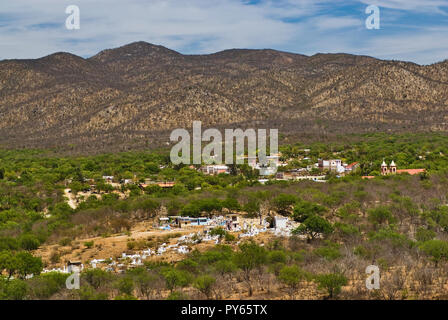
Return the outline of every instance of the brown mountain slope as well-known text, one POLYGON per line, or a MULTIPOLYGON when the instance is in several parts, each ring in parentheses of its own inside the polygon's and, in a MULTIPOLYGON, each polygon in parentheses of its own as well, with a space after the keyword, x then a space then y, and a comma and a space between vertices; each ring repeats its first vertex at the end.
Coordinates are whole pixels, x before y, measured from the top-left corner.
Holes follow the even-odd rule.
POLYGON ((25 147, 59 147, 87 151, 121 150, 145 147, 167 142, 170 130, 179 127, 191 127, 192 120, 201 120, 206 127, 258 127, 279 128, 280 133, 318 136, 352 132, 437 130, 446 132, 448 93, 448 61, 426 67, 404 62, 378 60, 370 57, 341 54, 318 54, 310 57, 271 50, 230 50, 208 55, 183 55, 163 47, 141 42, 137 42, 115 49, 103 51, 87 60, 67 53, 57 53, 37 60, 0 60, 0 142, 2 146, 25 147))

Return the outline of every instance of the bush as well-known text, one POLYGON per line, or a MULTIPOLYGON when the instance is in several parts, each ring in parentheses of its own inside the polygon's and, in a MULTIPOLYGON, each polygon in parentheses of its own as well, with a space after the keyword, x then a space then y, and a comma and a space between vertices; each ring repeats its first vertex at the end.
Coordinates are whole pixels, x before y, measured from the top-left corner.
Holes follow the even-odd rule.
POLYGON ((331 242, 327 241, 325 246, 317 248, 313 251, 316 255, 330 261, 334 260, 341 257, 342 255, 339 250, 340 246, 336 243, 331 242))
POLYGON ((327 211, 328 210, 324 207, 318 204, 307 201, 300 201, 295 205, 293 213, 293 219, 298 222, 303 222, 309 217, 313 215, 319 215, 327 211))
POLYGON ((134 290, 134 283, 132 278, 128 277, 123 277, 123 278, 117 281, 116 286, 120 293, 129 296, 131 296, 134 290))
POLYGON ((100 269, 88 269, 82 273, 82 277, 95 289, 97 289, 108 282, 112 277, 109 273, 100 269))
POLYGON ((30 234, 24 234, 26 235, 22 235, 19 239, 20 247, 24 250, 30 251, 38 249, 40 243, 39 239, 35 236, 30 234))
POLYGON ((434 231, 430 230, 421 227, 419 228, 418 229, 416 235, 416 240, 420 242, 424 242, 427 241, 432 240, 436 237, 436 233, 434 231))
POLYGON ((287 259, 287 256, 284 251, 278 250, 273 251, 269 252, 268 257, 270 263, 286 263, 287 259))
POLYGON ((176 288, 180 287, 184 287, 188 285, 191 281, 191 274, 185 271, 181 270, 177 270, 173 268, 166 268, 166 269, 162 271, 162 274, 165 279, 166 287, 170 290, 171 294, 176 288))
POLYGON ((207 299, 210 299, 214 284, 215 284, 216 280, 214 277, 208 275, 204 275, 196 278, 193 284, 193 286, 206 296, 207 299))
POLYGON ((305 220, 301 225, 292 231, 293 234, 306 235, 308 236, 308 239, 312 240, 319 236, 320 234, 325 235, 331 234, 333 231, 333 227, 330 222, 325 219, 321 217, 316 215, 312 215, 305 220))
POLYGON ((68 246, 72 243, 72 239, 68 238, 64 238, 59 241, 59 245, 64 246, 68 246))
POLYGON ((384 206, 379 206, 379 207, 368 210, 368 220, 371 222, 375 225, 381 225, 386 223, 386 222, 390 224, 396 221, 392 214, 389 208, 384 206))
POLYGON ((286 215, 290 214, 289 213, 289 208, 297 202, 298 200, 297 196, 289 194, 285 194, 284 193, 280 194, 272 200, 272 203, 275 208, 279 214, 286 215))
POLYGON ((33 277, 29 282, 31 294, 34 298, 41 299, 47 299, 66 287, 66 280, 69 274, 64 274, 56 272, 50 272, 41 275, 37 277, 33 277))
POLYGON ((278 278, 281 282, 285 284, 289 287, 295 291, 303 279, 305 279, 305 272, 302 270, 296 265, 291 265, 293 266, 285 266, 281 269, 279 273, 278 278))
POLYGON ((94 246, 94 241, 86 241, 88 242, 84 242, 84 245, 85 247, 90 249, 91 248, 94 246))
POLYGON ((428 255, 431 256, 431 260, 435 262, 436 266, 437 266, 440 261, 444 260, 448 260, 448 242, 443 241, 439 240, 429 240, 420 245, 420 249, 428 255))
POLYGON ((27 294, 28 288, 28 287, 27 283, 23 280, 16 279, 14 280, 8 280, 0 278, 0 300, 24 300, 27 294))
POLYGON ((171 292, 167 298, 167 300, 187 300, 188 298, 188 296, 182 292, 178 291, 173 291, 175 292, 171 292))
POLYGON ((319 289, 321 289, 325 290, 328 294, 328 298, 333 299, 331 298, 336 298, 340 293, 343 286, 347 285, 348 281, 346 277, 343 275, 339 273, 335 273, 331 274, 326 274, 318 275, 314 278, 317 283, 319 289))

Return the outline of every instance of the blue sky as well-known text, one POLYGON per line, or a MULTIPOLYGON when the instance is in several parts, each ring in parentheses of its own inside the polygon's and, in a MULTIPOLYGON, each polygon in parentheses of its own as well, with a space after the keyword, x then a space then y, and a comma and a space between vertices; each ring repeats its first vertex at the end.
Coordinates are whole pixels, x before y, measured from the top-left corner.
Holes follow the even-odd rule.
POLYGON ((104 49, 116 47, 135 41, 145 41, 162 45, 186 54, 204 54, 232 48, 270 48, 310 55, 320 52, 341 52, 368 55, 383 59, 391 59, 411 61, 421 64, 429 64, 448 59, 448 0, 226 0, 35 0, 15 0, 1 3, 0 8, 0 59, 23 58, 36 58, 60 51, 70 52, 87 58, 104 49), (77 5, 81 12, 81 30, 66 30, 65 25, 66 15, 65 8, 70 5, 77 5), (365 26, 366 15, 365 10, 369 4, 380 6, 381 30, 368 30, 365 26))

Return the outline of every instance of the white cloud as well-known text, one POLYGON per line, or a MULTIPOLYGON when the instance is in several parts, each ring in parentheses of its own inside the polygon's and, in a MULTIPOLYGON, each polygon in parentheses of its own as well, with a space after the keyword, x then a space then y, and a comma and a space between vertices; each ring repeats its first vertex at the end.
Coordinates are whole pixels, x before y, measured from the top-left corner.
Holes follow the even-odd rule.
POLYGON ((410 11, 421 12, 431 12, 435 13, 444 14, 445 12, 440 7, 448 7, 448 0, 361 0, 362 3, 369 5, 376 5, 382 8, 386 8, 393 9, 410 11))
MULTIPOLYGON (((11 58, 36 58, 58 51, 65 51, 84 56, 90 56, 106 48, 110 48, 141 40, 159 44, 184 53, 209 53, 231 48, 271 48, 309 54, 320 52, 342 52, 366 54, 382 58, 406 59, 421 63, 429 63, 448 58, 445 26, 415 27, 396 35, 384 30, 366 32, 364 27, 365 13, 359 10, 332 12, 336 5, 348 3, 341 0, 264 0, 257 4, 249 5, 239 0, 99 0, 94 2, 89 0, 41 0, 37 3, 26 0, 15 0, 3 3, 0 15, 0 59, 11 58), (64 27, 66 16, 65 7, 73 4, 79 5, 81 12, 81 29, 68 31, 64 27), (50 24, 60 24, 56 29, 50 24)), ((443 5, 448 5, 448 0, 378 0, 380 7, 384 8, 437 13, 443 5)), ((395 16, 392 27, 403 22, 396 11, 388 13, 395 16)), ((373 4, 371 0, 349 0, 349 4, 373 4)))

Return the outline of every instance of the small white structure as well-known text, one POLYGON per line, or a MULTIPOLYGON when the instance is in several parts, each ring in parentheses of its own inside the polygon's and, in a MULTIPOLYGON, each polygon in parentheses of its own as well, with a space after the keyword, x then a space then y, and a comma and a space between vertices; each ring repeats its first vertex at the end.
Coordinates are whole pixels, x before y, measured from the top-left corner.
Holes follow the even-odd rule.
POLYGON ((77 272, 77 273, 81 272, 84 268, 83 264, 79 261, 68 261, 67 266, 67 271, 68 273, 72 273, 77 272))
POLYGON ((287 228, 287 224, 288 218, 279 216, 276 216, 275 219, 275 228, 278 229, 285 229, 287 228))

